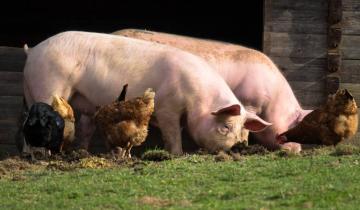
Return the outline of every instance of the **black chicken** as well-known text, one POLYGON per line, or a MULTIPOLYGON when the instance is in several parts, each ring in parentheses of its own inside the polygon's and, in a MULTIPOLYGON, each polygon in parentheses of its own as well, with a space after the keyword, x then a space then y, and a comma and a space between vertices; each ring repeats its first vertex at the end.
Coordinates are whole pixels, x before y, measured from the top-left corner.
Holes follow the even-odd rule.
POLYGON ((54 153, 60 152, 61 145, 63 140, 63 136, 65 123, 62 117, 49 105, 45 103, 39 102, 32 105, 24 122, 23 126, 23 130, 25 141, 27 144, 33 147, 44 147, 54 153))

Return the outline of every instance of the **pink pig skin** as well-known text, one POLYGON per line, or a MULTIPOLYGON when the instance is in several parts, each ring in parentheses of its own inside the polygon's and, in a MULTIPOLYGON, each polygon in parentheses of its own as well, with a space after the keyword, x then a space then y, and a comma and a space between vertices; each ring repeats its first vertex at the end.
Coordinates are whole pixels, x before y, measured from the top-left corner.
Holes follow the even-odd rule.
POLYGON ((28 55, 24 71, 24 92, 28 107, 39 101, 49 103, 53 94, 61 96, 70 101, 74 109, 79 110, 81 114, 78 136, 83 139, 83 148, 87 147, 94 130, 94 124, 91 117, 95 110, 95 106, 107 104, 115 100, 119 94, 124 84, 129 84, 127 98, 139 96, 148 88, 152 88, 156 91, 155 106, 155 116, 159 127, 162 133, 165 146, 171 153, 178 154, 182 153, 180 129, 180 118, 182 114, 187 113, 189 131, 197 144, 211 151, 222 149, 228 149, 238 141, 243 124, 249 123, 248 129, 263 129, 270 124, 251 113, 246 111, 221 77, 201 58, 175 48, 150 42, 113 35, 75 31, 61 33, 49 38, 31 49, 25 49, 28 55))
MULTIPOLYGON (((112 33, 115 34, 168 45, 181 49, 199 56, 203 58, 222 76, 236 96, 248 110, 258 115, 273 125, 267 129, 254 134, 259 143, 271 149, 278 149, 280 146, 277 142, 276 138, 278 134, 282 133, 293 127, 301 121, 303 117, 312 111, 302 109, 288 83, 276 66, 266 55, 258 51, 237 45, 210 40, 198 39, 184 36, 134 29, 125 29, 112 33)), ((300 146, 295 143, 287 143, 286 149, 293 147, 294 152, 298 150, 300 146)))

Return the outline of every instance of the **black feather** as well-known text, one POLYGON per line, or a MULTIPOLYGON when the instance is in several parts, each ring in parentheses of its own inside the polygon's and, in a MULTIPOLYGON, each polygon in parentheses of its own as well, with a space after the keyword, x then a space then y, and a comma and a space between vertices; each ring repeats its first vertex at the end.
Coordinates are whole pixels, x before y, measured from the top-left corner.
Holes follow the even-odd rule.
POLYGON ((28 115, 23 125, 23 131, 26 143, 32 146, 37 147, 44 147, 50 150, 54 153, 59 152, 63 139, 63 135, 65 123, 62 117, 49 105, 45 103, 39 102, 32 105, 28 113, 28 115))
POLYGON ((348 99, 353 100, 353 96, 349 93, 347 89, 345 89, 345 95, 348 99))
POLYGON ((128 84, 125 84, 123 87, 122 91, 118 98, 117 99, 118 102, 123 101, 125 100, 125 96, 126 96, 128 84))

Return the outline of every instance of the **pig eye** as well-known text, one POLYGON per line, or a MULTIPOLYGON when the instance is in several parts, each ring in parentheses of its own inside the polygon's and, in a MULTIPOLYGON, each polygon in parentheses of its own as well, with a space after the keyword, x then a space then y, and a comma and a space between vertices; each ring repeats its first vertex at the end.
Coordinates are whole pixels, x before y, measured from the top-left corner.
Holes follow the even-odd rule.
POLYGON ((229 132, 231 128, 231 126, 229 125, 225 125, 221 127, 220 126, 219 131, 221 134, 225 134, 229 133, 229 132))

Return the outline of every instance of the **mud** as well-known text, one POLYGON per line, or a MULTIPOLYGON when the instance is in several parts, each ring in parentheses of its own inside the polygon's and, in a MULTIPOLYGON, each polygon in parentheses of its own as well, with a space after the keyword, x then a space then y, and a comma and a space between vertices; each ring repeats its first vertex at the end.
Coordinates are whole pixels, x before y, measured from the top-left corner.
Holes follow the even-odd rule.
POLYGON ((111 154, 106 154, 92 155, 84 150, 79 150, 77 151, 65 152, 60 154, 52 155, 53 156, 42 155, 39 153, 35 154, 35 159, 33 159, 29 156, 17 156, 9 157, 1 161, 0 162, 0 179, 4 179, 4 178, 16 180, 22 180, 24 173, 29 171, 33 172, 37 170, 48 170, 69 171, 73 171, 78 169, 87 168, 92 169, 105 168, 128 167, 132 168, 135 162, 142 162, 142 160, 137 158, 126 159, 120 158, 111 154))
POLYGON ((162 161, 172 159, 172 157, 167 151, 163 150, 148 150, 150 151, 146 151, 141 157, 142 160, 155 161, 162 161))
POLYGON ((18 180, 22 179, 21 172, 29 170, 33 170, 31 171, 37 170, 40 166, 41 168, 41 164, 37 163, 38 164, 34 164, 17 156, 5 159, 1 161, 0 162, 0 179, 8 178, 12 178, 14 180, 18 180))
POLYGON ((237 144, 233 146, 230 151, 224 152, 226 151, 221 151, 216 154, 214 158, 215 161, 240 161, 244 159, 244 156, 253 155, 264 155, 269 153, 269 151, 264 147, 260 145, 250 145, 250 146, 242 144, 237 144))
POLYGON ((241 155, 256 155, 254 154, 263 155, 268 154, 269 152, 265 147, 257 144, 246 146, 248 145, 240 144, 236 144, 231 148, 231 152, 235 154, 238 153, 241 155))

